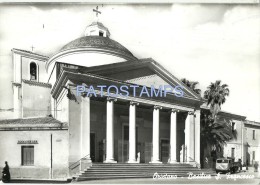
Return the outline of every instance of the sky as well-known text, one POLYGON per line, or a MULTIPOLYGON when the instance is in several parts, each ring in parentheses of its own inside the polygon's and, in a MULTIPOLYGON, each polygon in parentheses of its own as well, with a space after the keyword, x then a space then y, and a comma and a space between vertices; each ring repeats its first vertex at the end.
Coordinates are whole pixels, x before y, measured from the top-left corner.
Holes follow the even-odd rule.
MULTIPOLYGON (((127 48, 138 58, 153 58, 179 79, 183 78, 199 82, 198 88, 204 92, 211 82, 219 80, 228 85, 230 90, 230 95, 227 99, 226 103, 222 106, 222 110, 236 114, 246 116, 248 120, 260 122, 260 6, 256 5, 176 4, 146 5, 138 4, 123 4, 117 5, 105 4, 98 6, 102 13, 98 18, 109 30, 111 34, 110 38, 117 41, 127 48)), ((34 46, 34 52, 44 55, 51 56, 69 42, 84 35, 85 27, 95 20, 95 15, 92 10, 99 4, 38 4, 8 5, 0 4, 0 110, 12 108, 13 106, 11 81, 13 77, 11 51, 12 47, 31 51, 31 47, 34 46)))

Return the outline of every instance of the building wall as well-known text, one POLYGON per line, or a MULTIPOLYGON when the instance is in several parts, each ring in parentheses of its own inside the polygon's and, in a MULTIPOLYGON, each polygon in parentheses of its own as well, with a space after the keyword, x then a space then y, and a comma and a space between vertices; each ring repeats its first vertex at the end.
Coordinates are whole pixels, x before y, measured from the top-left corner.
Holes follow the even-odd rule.
POLYGON ((39 86, 30 85, 26 83, 23 83, 22 87, 23 91, 22 100, 22 114, 23 118, 30 117, 43 117, 47 116, 51 114, 51 106, 50 97, 51 99, 50 92, 50 88, 39 86))
POLYGON ((17 118, 28 117, 45 116, 50 114, 50 101, 49 103, 50 95, 50 89, 38 86, 29 86, 28 84, 22 83, 22 80, 30 80, 30 63, 35 62, 37 66, 37 78, 36 82, 40 82, 47 83, 48 75, 45 69, 45 61, 34 56, 27 56, 13 52, 13 66, 14 70, 13 72, 14 77, 13 82, 15 83, 22 84, 22 86, 13 85, 13 93, 14 115, 11 117, 17 118))
POLYGON ((68 124, 69 120, 69 99, 67 97, 67 91, 68 90, 64 89, 63 90, 61 93, 59 97, 56 101, 56 105, 54 109, 56 110, 56 114, 55 118, 60 121, 63 122, 67 122, 68 124))
POLYGON ((257 127, 252 126, 248 125, 246 127, 246 138, 248 145, 246 152, 246 156, 249 164, 251 165, 252 164, 256 161, 260 162, 260 125, 257 127), (253 130, 255 130, 255 139, 253 139, 253 130), (253 150, 255 153, 255 160, 253 160, 253 150))
POLYGON ((12 178, 38 178, 36 179, 45 178, 51 178, 51 133, 53 138, 52 141, 52 151, 53 173, 53 178, 66 178, 68 175, 68 130, 56 130, 48 131, 40 130, 38 131, 0 131, 1 137, 0 144, 0 149, 1 153, 0 158, 1 163, 0 167, 4 167, 4 161, 8 161, 12 178), (22 166, 22 146, 34 146, 34 166, 22 166), (18 141, 27 141, 29 140, 37 140, 38 144, 18 144, 18 141))
POLYGON ((250 125, 250 121, 244 122, 246 121, 231 120, 236 124, 235 128, 237 132, 237 139, 232 140, 227 143, 227 146, 224 146, 224 157, 231 157, 231 154, 232 148, 235 148, 235 160, 242 159, 242 163, 248 164, 251 165, 256 161, 260 162, 260 137, 259 139, 260 133, 260 126, 250 125), (255 139, 253 139, 253 130, 255 130, 255 139), (253 159, 253 151, 255 154, 255 159, 253 159))
POLYGON ((224 146, 224 150, 223 153, 224 157, 231 157, 232 153, 232 148, 234 148, 234 153, 235 161, 238 161, 240 158, 244 164, 246 158, 244 154, 245 152, 245 147, 246 143, 244 131, 243 132, 241 131, 245 129, 244 128, 243 121, 233 119, 225 118, 227 120, 231 122, 235 123, 235 129, 237 133, 237 138, 232 140, 228 142, 226 146, 224 146))
POLYGON ((31 62, 35 62, 37 66, 38 73, 37 77, 37 81, 47 83, 48 77, 48 75, 45 68, 45 62, 40 60, 34 59, 36 58, 31 58, 22 56, 21 58, 22 74, 22 79, 30 80, 30 64, 31 62))
POLYGON ((80 135, 81 113, 81 100, 78 96, 78 103, 74 101, 68 100, 68 99, 65 95, 64 98, 68 101, 69 107, 68 111, 69 117, 69 160, 70 164, 75 162, 81 159, 80 135))

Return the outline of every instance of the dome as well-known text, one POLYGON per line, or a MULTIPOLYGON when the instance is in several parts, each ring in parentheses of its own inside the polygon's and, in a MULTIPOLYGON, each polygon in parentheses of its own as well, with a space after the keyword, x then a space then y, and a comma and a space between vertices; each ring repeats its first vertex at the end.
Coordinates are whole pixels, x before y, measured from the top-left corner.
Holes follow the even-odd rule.
POLYGON ((119 43, 109 38, 110 34, 109 30, 101 23, 96 21, 91 24, 86 28, 85 32, 85 36, 81 37, 70 42, 63 47, 62 47, 60 51, 54 55, 47 61, 46 66, 47 71, 51 72, 55 65, 53 65, 57 62, 69 64, 89 67, 114 63, 126 61, 134 61, 138 60, 130 51, 119 43))
POLYGON ((115 51, 124 55, 128 58, 135 58, 131 52, 119 43, 107 37, 91 36, 85 36, 72 41, 64 46, 60 51, 62 52, 67 50, 78 49, 84 49, 91 48, 104 49, 108 50, 115 51))

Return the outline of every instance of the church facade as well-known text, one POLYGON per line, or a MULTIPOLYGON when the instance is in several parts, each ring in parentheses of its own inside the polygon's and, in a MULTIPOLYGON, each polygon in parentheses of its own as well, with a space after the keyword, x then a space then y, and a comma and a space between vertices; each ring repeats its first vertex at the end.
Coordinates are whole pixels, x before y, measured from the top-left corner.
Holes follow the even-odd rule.
MULTIPOLYGON (((94 22, 86 28, 85 35, 67 44, 57 53, 50 57, 19 49, 12 49, 14 76, 13 85, 14 119, 0 120, 0 135, 7 139, 0 142, 0 161, 8 161, 11 168, 12 178, 66 178, 88 168, 94 162, 105 163, 187 163, 200 167, 201 162, 200 149, 200 122, 201 106, 205 101, 152 58, 138 59, 126 48, 117 42, 111 39, 109 30, 100 22, 94 22), (82 94, 78 95, 77 86, 83 86, 88 90, 92 86, 136 86, 135 90, 130 88, 130 96, 110 96, 105 89, 102 95, 99 90, 95 90, 95 95, 89 96, 82 94), (166 96, 133 96, 134 92, 139 95, 145 85, 149 91, 153 86, 157 91, 161 85, 167 85, 173 87, 180 86, 182 91, 182 96, 177 96, 173 91, 169 91, 166 96)), ((238 117, 236 121, 241 122, 244 118, 238 117)), ((115 88, 109 92, 115 93, 115 88)))

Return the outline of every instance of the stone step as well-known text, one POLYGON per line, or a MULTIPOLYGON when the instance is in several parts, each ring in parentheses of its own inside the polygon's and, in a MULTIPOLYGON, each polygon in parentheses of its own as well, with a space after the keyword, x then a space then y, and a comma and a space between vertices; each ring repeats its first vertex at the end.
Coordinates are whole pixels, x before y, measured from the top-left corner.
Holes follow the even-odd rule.
POLYGON ((115 179, 130 178, 149 178, 151 177, 136 176, 123 176, 125 177, 119 176, 114 176, 106 177, 102 176, 104 177, 79 177, 78 176, 77 181, 84 181, 91 180, 106 179, 115 179))
MULTIPOLYGON (((119 175, 128 175, 132 174, 130 175, 134 174, 138 175, 138 174, 142 175, 140 174, 148 174, 153 175, 154 173, 163 174, 187 174, 190 172, 181 171, 183 172, 173 171, 175 172, 170 171, 172 172, 159 171, 155 171, 157 172, 143 172, 139 173, 133 172, 126 172, 128 173, 124 172, 118 173, 119 172, 115 173, 108 173, 104 172, 92 173, 83 173, 82 176, 92 175, 90 176, 97 175, 116 175, 114 174, 119 175)), ((212 174, 208 172, 191 172, 194 174, 198 174, 202 173, 207 174, 212 174)))
POLYGON ((120 169, 118 170, 123 169, 197 169, 199 168, 193 167, 167 167, 169 168, 165 167, 117 167, 111 166, 113 167, 92 167, 89 169, 120 169))
MULTIPOLYGON (((77 181, 85 181, 89 180, 106 179, 115 179, 132 178, 153 178, 153 175, 155 174, 146 174, 132 175, 122 174, 120 175, 117 174, 113 175, 96 175, 86 176, 82 176, 77 179, 77 181)), ((170 176, 184 177, 188 177, 188 173, 172 173, 170 174, 166 174, 170 176)), ((193 173, 194 175, 199 174, 201 173, 193 173)), ((205 172, 206 175, 210 175, 210 173, 206 174, 205 172)))
POLYGON ((89 169, 85 172, 135 172, 150 171, 162 171, 160 172, 169 171, 192 171, 190 172, 195 171, 201 171, 197 169, 198 170, 194 169, 181 169, 183 170, 177 169, 170 169, 172 170, 166 169, 131 169, 133 170, 127 169, 119 169, 121 170, 117 169, 89 169))
POLYGON ((122 164, 118 163, 112 164, 100 163, 102 164, 92 164, 93 168, 95 166, 99 167, 108 166, 114 166, 118 167, 127 166, 137 166, 137 167, 142 166, 146 166, 153 167, 151 166, 158 167, 162 166, 165 167, 176 167, 183 166, 192 167, 192 165, 188 164, 142 164, 144 163, 138 164, 122 164))
POLYGON ((92 168, 112 168, 110 167, 117 168, 196 168, 198 167, 188 166, 153 166, 155 165, 147 166, 140 166, 142 165, 136 166, 131 165, 127 166, 128 165, 124 166, 119 166, 115 165, 107 166, 108 165, 103 166, 99 165, 101 166, 92 166, 92 168))
POLYGON ((90 180, 99 179, 107 179, 130 178, 152 178, 155 173, 157 172, 158 174, 165 175, 165 174, 170 175, 175 175, 179 177, 184 177, 188 176, 189 172, 192 172, 194 174, 199 174, 203 173, 207 175, 216 173, 211 170, 202 170, 192 166, 193 165, 187 164, 177 164, 179 165, 173 164, 128 164, 124 163, 120 164, 120 163, 113 164, 99 163, 101 164, 94 163, 92 166, 80 175, 77 178, 78 181, 90 180))
MULTIPOLYGON (((172 170, 170 171, 166 170, 168 171, 164 170, 166 171, 160 170, 150 170, 136 171, 132 170, 134 171, 123 170, 125 171, 110 171, 112 170, 107 171, 103 171, 99 170, 95 171, 94 170, 92 171, 87 171, 83 172, 84 174, 87 173, 104 173, 102 172, 107 173, 135 173, 150 172, 159 172, 163 173, 166 172, 164 173, 169 172, 198 172, 194 170, 172 170)), ((197 171, 200 172, 204 172, 202 171, 197 171)))

